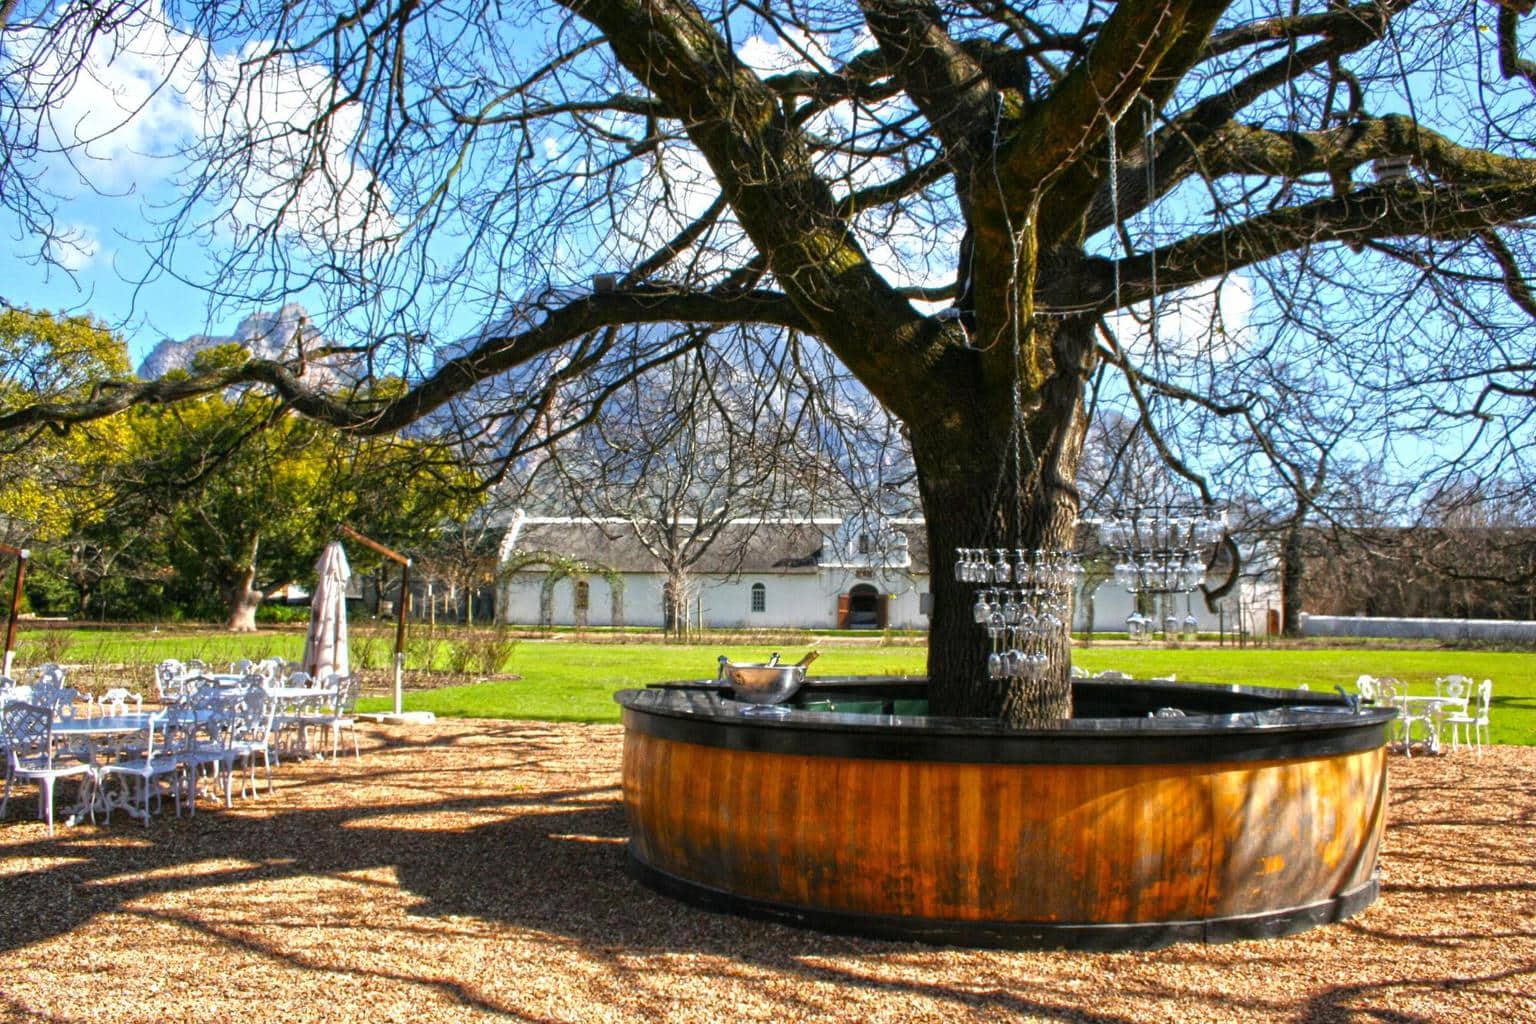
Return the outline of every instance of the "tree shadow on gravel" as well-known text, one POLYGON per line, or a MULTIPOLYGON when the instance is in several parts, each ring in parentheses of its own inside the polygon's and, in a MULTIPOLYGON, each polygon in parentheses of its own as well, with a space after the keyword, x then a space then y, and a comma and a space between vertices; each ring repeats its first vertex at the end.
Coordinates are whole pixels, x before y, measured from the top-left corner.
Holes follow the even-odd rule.
MULTIPOLYGON (((159 816, 148 829, 123 819, 104 829, 62 830, 51 839, 35 824, 24 836, 0 830, 0 907, 0 950, 10 951, 89 927, 98 915, 165 913, 182 926, 210 931, 223 942, 305 969, 323 969, 323 961, 260 941, 189 911, 143 909, 153 897, 258 882, 323 878, 395 887, 406 897, 407 914, 452 943, 456 919, 471 918, 497 928, 548 934, 624 976, 636 959, 655 955, 669 974, 707 973, 748 985, 766 974, 788 978, 784 1000, 805 1000, 810 1011, 834 1010, 823 987, 935 1000, 960 1012, 973 1008, 1039 1019, 1124 1024, 1139 1018, 1101 1009, 1067 984, 1074 970, 1035 972, 1028 984, 1014 980, 1011 968, 1027 961, 976 957, 982 970, 956 982, 887 968, 915 957, 972 956, 921 945, 825 934, 703 910, 660 896, 626 873, 625 823, 612 733, 589 764, 568 731, 537 724, 487 725, 431 734, 412 744, 386 732, 373 732, 362 764, 303 766, 283 781, 284 790, 226 814, 206 802, 195 817, 159 816), (429 751, 452 755, 425 765, 429 751), (707 957, 702 965, 671 954, 707 957)), ((1449 985, 1445 979, 1403 978, 1316 989, 1288 1015, 1305 1023, 1347 1019, 1413 1023, 1426 1018, 1378 1009, 1405 991, 1449 985)), ((1276 1011, 1260 988, 1238 994, 1213 988, 1186 993, 1208 1009, 1276 1011)), ((1371 935, 1386 959, 1457 936, 1420 935, 1397 919, 1390 930, 1371 935)), ((507 1013, 507 1007, 484 1005, 470 988, 402 970, 397 980, 449 988, 455 1000, 507 1013)), ((1435 900, 1466 898, 1467 892, 1433 882, 1395 887, 1405 897, 1435 900)), ((1222 967, 1221 957, 1200 949, 1174 949, 1142 958, 1155 962, 1204 961, 1222 967)), ((1528 965, 1466 981, 1530 989, 1528 965)), ((1479 884, 1483 894, 1530 892, 1529 881, 1479 884)), ((342 918, 334 923, 337 943, 366 923, 342 918)), ((1254 957, 1234 954, 1227 970, 1253 970, 1254 957)), ((1298 950, 1282 941, 1263 952, 1280 960, 1298 950)), ((13 820, 31 811, 25 793, 13 820)), ((1169 993, 1149 990, 1165 1009, 1169 993)), ((302 920, 304 906, 284 909, 302 920)))

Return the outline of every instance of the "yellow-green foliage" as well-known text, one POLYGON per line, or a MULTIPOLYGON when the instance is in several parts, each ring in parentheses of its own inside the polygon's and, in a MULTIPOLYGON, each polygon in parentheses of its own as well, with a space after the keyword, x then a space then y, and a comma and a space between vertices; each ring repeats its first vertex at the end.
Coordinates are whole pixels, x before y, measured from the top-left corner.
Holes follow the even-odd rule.
MULTIPOLYGON (((127 426, 115 417, 59 432, 47 431, 0 438, 0 514, 29 540, 48 540, 100 519, 114 495, 105 482, 107 468, 123 457, 128 438, 127 426)), ((44 311, 7 308, 0 312, 0 411, 40 402, 85 400, 102 381, 127 378, 130 366, 124 341, 90 317, 57 315, 44 311)))

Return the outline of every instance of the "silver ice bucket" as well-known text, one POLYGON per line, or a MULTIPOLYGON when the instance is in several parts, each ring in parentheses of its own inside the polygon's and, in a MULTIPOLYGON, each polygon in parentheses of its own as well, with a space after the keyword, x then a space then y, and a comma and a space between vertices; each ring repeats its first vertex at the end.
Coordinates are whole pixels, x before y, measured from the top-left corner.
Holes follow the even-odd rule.
POLYGON ((777 705, 790 698, 805 681, 807 665, 781 665, 733 663, 722 657, 720 661, 719 680, 730 686, 736 701, 761 705, 777 705))

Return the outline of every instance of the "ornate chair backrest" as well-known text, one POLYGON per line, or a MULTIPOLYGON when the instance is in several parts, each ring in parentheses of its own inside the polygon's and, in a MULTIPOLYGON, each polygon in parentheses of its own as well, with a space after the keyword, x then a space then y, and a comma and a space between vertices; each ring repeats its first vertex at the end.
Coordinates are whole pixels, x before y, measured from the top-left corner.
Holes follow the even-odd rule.
POLYGON ((41 705, 12 701, 0 708, 0 738, 7 750, 10 763, 15 766, 28 759, 40 759, 50 764, 52 760, 52 730, 53 714, 51 708, 41 705))
MULTIPOLYGON (((162 714, 161 729, 162 739, 160 745, 161 752, 167 754, 185 753, 195 749, 198 714, 196 709, 185 705, 175 705, 167 708, 162 714)), ((146 749, 146 759, 153 757, 155 747, 154 738, 156 730, 151 727, 149 745, 146 749)))
POLYGON ((1377 679, 1369 674, 1361 674, 1356 681, 1356 689, 1363 703, 1375 703, 1379 698, 1379 688, 1377 679))
POLYGON ((1402 683, 1392 677, 1381 677, 1376 680, 1376 700, 1378 704, 1387 705, 1397 704, 1398 700, 1406 691, 1402 683))
POLYGON ((284 686, 297 688, 302 687, 307 687, 311 685, 311 676, 307 672, 300 670, 291 672, 284 686))
POLYGON ((231 663, 229 672, 232 674, 244 676, 252 671, 255 663, 249 659, 241 659, 231 663))
POLYGON ((172 702, 179 699, 185 695, 183 681, 187 673, 186 666, 178 659, 165 659, 155 666, 155 681, 159 699, 163 702, 172 702))
POLYGON ((191 681, 197 685, 190 687, 183 703, 196 710, 213 709, 229 699, 235 691, 224 686, 210 677, 198 677, 191 681))
POLYGON ((134 704, 136 712, 142 710, 142 698, 137 694, 123 687, 117 687, 106 690, 98 700, 98 705, 104 714, 118 716, 125 714, 130 701, 134 704))
POLYGON ((65 684, 66 670, 58 663, 46 663, 35 670, 32 682, 34 686, 51 686, 55 688, 62 688, 65 684))
POLYGON ((359 695, 360 685, 355 675, 332 673, 327 676, 325 686, 335 690, 333 704, 338 714, 349 715, 353 713, 359 695))
POLYGON ((198 729, 201 736, 206 738, 208 746, 215 749, 228 749, 234 739, 238 717, 247 699, 246 692, 226 689, 215 698, 209 701, 198 716, 198 729))
POLYGON ((255 688, 247 692, 236 710, 236 719, 235 726, 237 738, 254 743, 261 743, 269 737, 278 708, 278 702, 268 697, 263 689, 255 688))
POLYGON ((1469 678, 1459 675, 1452 675, 1436 680, 1436 687, 1437 695, 1453 700, 1465 700, 1470 696, 1472 682, 1469 678))
POLYGON ((33 687, 33 701, 36 705, 50 707, 56 720, 69 720, 76 717, 76 702, 84 698, 88 700, 88 696, 73 688, 40 684, 33 687))

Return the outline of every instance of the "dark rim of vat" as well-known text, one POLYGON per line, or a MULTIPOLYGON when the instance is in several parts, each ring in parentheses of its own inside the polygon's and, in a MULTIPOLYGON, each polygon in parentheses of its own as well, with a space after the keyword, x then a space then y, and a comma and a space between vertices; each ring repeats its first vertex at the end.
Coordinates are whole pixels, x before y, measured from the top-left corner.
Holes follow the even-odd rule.
POLYGON ((927 716, 900 721, 870 721, 875 716, 819 712, 793 713, 780 718, 744 716, 742 705, 722 700, 718 694, 678 690, 629 690, 618 693, 625 730, 672 741, 760 753, 886 760, 997 764, 1177 764, 1298 759, 1365 752, 1385 746, 1391 712, 1375 710, 1359 715, 1341 713, 1318 715, 1287 713, 1283 707, 1235 715, 1199 715, 1183 719, 1103 719, 1068 722, 1065 727, 1015 730, 988 721, 927 716))
POLYGON ((1188 921, 1144 922, 1122 924, 993 922, 916 918, 829 910, 779 903, 736 895, 673 876, 641 862, 631 854, 627 859, 628 871, 639 881, 662 894, 708 909, 826 932, 940 945, 1018 949, 1069 949, 1087 951, 1148 950, 1182 942, 1213 943, 1281 937, 1352 917, 1376 901, 1380 881, 1375 875, 1361 886, 1317 903, 1258 914, 1188 921))

